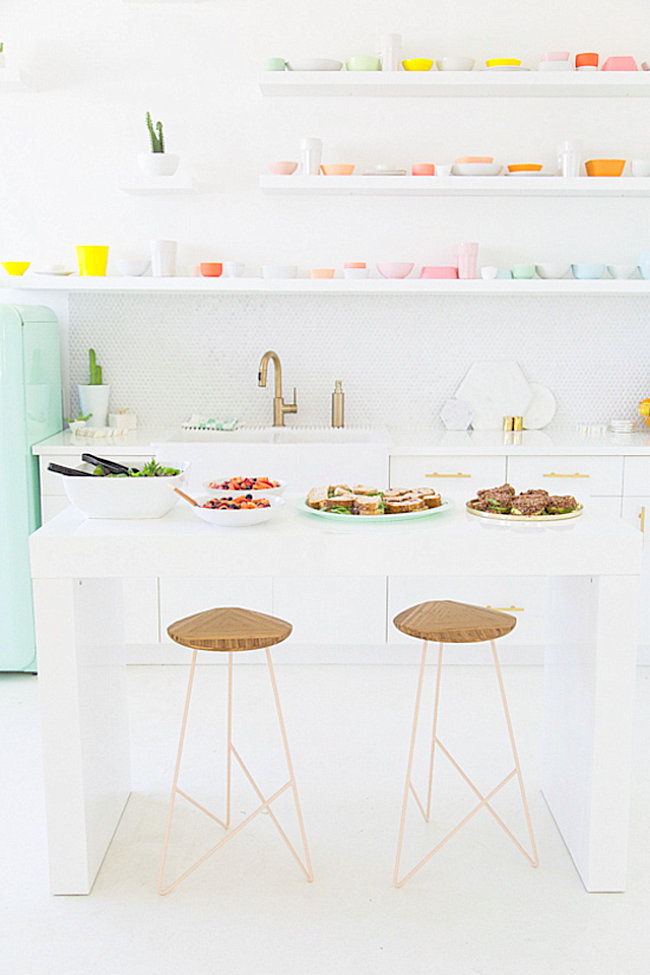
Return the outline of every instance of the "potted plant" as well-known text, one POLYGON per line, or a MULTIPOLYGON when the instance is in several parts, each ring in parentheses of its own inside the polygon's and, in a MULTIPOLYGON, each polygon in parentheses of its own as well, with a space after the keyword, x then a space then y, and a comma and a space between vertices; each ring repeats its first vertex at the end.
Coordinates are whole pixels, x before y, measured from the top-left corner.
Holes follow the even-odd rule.
POLYGON ((5 65, 4 46, 3 42, 0 42, 0 68, 3 68, 5 65))
POLYGON ((165 149, 163 130, 163 125, 161 121, 156 121, 155 126, 148 111, 145 117, 151 145, 151 152, 138 154, 138 161, 141 169, 147 176, 172 176, 176 171, 179 164, 179 156, 167 153, 165 149))
POLYGON ((76 418, 64 417, 65 422, 67 422, 73 435, 75 435, 86 426, 86 422, 91 418, 92 414, 83 415, 80 411, 76 418))
POLYGON ((85 385, 79 384, 78 389, 82 415, 89 414, 88 426, 95 427, 103 427, 107 426, 108 403, 110 391, 110 385, 102 384, 102 367, 97 364, 95 349, 90 348, 89 353, 90 383, 85 385))

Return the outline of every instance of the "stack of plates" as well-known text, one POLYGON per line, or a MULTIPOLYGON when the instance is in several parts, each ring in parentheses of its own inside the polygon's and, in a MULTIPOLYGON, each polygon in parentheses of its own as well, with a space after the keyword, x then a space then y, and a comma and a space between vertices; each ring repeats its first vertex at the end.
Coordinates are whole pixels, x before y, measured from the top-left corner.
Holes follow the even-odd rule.
POLYGON ((616 433, 633 433, 637 422, 633 419, 610 419, 610 429, 616 433))

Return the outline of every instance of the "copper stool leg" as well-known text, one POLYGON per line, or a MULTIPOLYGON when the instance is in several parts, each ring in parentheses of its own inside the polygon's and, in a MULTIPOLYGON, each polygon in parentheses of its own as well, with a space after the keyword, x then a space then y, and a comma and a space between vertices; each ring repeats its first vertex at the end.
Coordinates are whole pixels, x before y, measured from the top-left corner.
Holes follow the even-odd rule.
POLYGON ((269 815, 309 882, 313 881, 313 874, 305 830, 281 707, 269 649, 265 650, 276 710, 290 779, 266 799, 238 752, 232 740, 232 721, 233 655, 229 652, 228 672, 227 725, 226 800, 226 821, 221 820, 178 787, 178 782, 197 655, 197 650, 193 651, 172 788, 158 882, 158 892, 163 895, 167 894, 239 832, 260 813, 267 811, 269 815), (233 755, 260 800, 261 804, 248 816, 168 886, 163 887, 163 878, 176 795, 180 795, 224 828, 229 829, 231 809, 231 768, 233 755), (271 804, 290 788, 292 789, 305 857, 304 865, 271 808, 271 804))
POLYGON ((486 808, 528 860, 535 868, 539 862, 523 780, 502 677, 494 641, 490 641, 503 709, 505 714, 515 767, 498 785, 485 795, 480 792, 437 736, 437 726, 443 646, 439 645, 438 663, 434 704, 432 738, 429 765, 429 774, 427 804, 425 809, 412 783, 412 772, 428 644, 424 642, 419 674, 405 786, 404 790, 393 881, 395 887, 401 887, 423 866, 482 808, 486 808), (429 822, 430 816, 435 753, 436 745, 442 751, 480 801, 453 829, 400 880, 399 870, 402 851, 409 794, 411 792, 424 819, 429 822), (533 855, 529 854, 491 806, 489 801, 516 775, 518 779, 533 855))

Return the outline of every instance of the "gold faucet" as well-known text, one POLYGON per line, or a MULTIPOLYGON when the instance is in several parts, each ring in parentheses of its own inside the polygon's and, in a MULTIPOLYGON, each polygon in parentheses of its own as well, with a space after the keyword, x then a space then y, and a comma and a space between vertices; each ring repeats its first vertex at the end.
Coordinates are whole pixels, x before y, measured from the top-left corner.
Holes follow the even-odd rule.
POLYGON ((296 390, 294 386, 293 395, 293 403, 289 404, 285 404, 282 394, 282 388, 281 365, 279 357, 276 352, 269 350, 262 357, 259 368, 258 375, 258 385, 262 387, 266 387, 267 377, 267 372, 269 361, 273 361, 275 369, 275 392, 273 402, 273 426, 284 426, 284 413, 297 413, 296 390))

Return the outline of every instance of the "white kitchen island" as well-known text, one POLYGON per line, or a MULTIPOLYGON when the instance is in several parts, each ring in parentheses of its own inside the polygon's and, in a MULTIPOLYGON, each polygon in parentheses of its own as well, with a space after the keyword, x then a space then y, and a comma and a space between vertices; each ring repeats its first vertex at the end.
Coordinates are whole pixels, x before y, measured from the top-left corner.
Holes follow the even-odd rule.
MULTIPOLYGON (((123 627, 123 580, 218 578, 228 572, 239 577, 280 579, 302 573, 312 579, 382 580, 388 595, 394 582, 401 593, 408 593, 408 577, 431 577, 430 599, 445 599, 447 582, 468 576, 522 576, 548 579, 542 791, 587 891, 619 891, 625 888, 634 678, 642 534, 593 503, 580 518, 551 525, 487 523, 469 515, 460 506, 412 524, 374 524, 372 518, 336 525, 302 512, 290 498, 277 520, 245 529, 220 529, 201 522, 181 503, 163 519, 127 521, 89 520, 70 507, 32 535, 31 549, 40 680, 51 885, 54 894, 89 893, 129 795, 129 744, 123 627)), ((342 610, 339 643, 351 643, 342 610)), ((381 740, 381 719, 378 715, 377 742, 381 740)))

